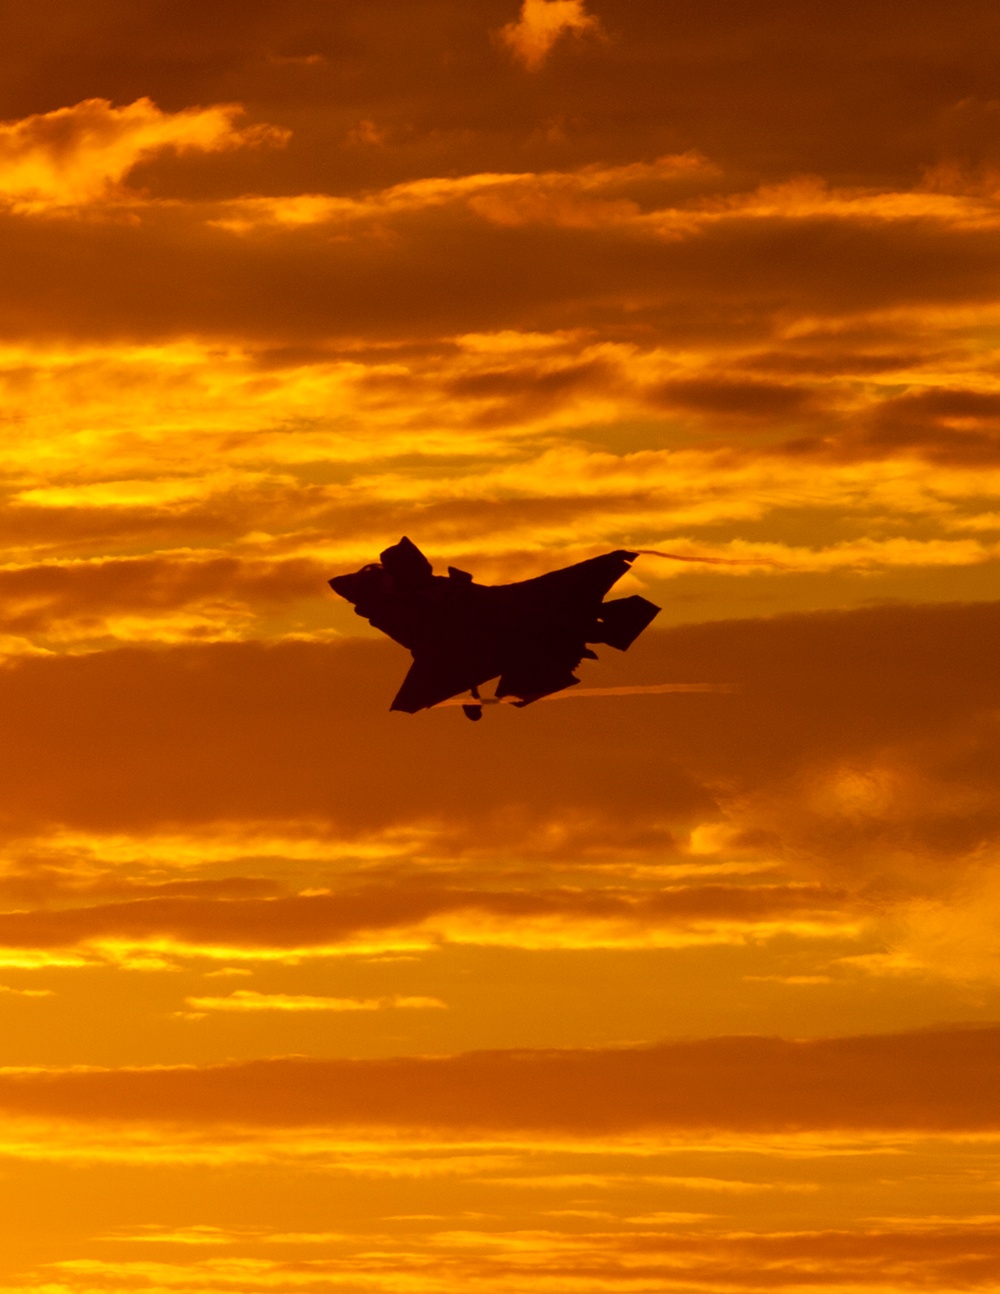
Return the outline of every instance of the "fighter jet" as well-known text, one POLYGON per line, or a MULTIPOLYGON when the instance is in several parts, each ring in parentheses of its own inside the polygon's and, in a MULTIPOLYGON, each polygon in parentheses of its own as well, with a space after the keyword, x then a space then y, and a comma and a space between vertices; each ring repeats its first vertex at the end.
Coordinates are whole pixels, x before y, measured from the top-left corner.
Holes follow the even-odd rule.
POLYGON ((468 719, 481 719, 483 699, 478 689, 494 678, 499 680, 491 701, 510 699, 520 707, 580 683, 574 672, 582 660, 598 658, 587 644, 605 644, 625 652, 661 609, 639 595, 604 602, 605 593, 627 572, 638 553, 620 549, 522 582, 492 586, 478 584, 469 573, 449 566, 447 576, 434 575, 431 563, 407 537, 380 553, 380 560, 352 573, 328 580, 334 591, 354 605, 357 614, 412 652, 413 663, 389 709, 413 714, 469 692, 470 701, 462 707, 468 719))

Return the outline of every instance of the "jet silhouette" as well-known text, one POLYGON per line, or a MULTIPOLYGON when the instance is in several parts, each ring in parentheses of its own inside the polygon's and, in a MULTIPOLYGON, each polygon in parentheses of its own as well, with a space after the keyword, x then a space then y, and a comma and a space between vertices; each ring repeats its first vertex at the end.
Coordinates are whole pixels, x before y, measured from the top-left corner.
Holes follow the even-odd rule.
POLYGON ((405 537, 359 571, 328 580, 334 591, 354 605, 357 614, 412 652, 414 661, 389 709, 414 713, 470 691, 473 700, 462 708, 470 719, 482 718, 479 687, 497 677, 496 699, 513 698, 519 707, 580 683, 573 672, 584 658, 597 659, 587 644, 606 644, 624 652, 661 610, 640 595, 604 602, 605 593, 627 572, 638 553, 620 549, 529 580, 498 586, 478 585, 468 573, 449 566, 447 576, 436 576, 428 559, 405 537))

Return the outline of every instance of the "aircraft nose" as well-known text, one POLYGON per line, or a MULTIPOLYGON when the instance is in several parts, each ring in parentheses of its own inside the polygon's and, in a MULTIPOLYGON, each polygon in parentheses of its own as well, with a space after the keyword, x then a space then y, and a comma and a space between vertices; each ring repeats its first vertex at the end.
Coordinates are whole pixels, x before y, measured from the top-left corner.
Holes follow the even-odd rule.
POLYGON ((328 582, 330 586, 336 593, 350 602, 356 602, 360 591, 360 573, 354 573, 331 578, 328 582))
POLYGON ((389 595, 392 591, 392 580, 380 566, 371 565, 351 574, 334 577, 328 581, 331 588, 342 597, 357 606, 363 602, 368 603, 373 599, 389 595))

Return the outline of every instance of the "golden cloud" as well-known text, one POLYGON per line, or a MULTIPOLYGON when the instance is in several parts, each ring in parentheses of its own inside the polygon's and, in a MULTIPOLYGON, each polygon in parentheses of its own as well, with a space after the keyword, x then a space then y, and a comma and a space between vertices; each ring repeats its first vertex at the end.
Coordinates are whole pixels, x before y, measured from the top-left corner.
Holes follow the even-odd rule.
MULTIPOLYGON (((47 1266, 44 1277, 58 1279, 60 1293, 126 1283, 136 1290, 229 1290, 236 1281, 245 1290, 316 1288, 347 1292, 372 1285, 427 1294, 444 1294, 460 1285, 483 1282, 506 1294, 530 1288, 587 1294, 596 1289, 615 1294, 681 1285, 696 1290, 776 1291, 794 1284, 819 1290, 862 1289, 920 1289, 930 1277, 940 1289, 990 1290, 998 1254, 995 1232, 986 1221, 956 1229, 915 1227, 905 1224, 817 1229, 790 1228, 779 1234, 711 1230, 711 1215, 660 1211, 619 1229, 582 1210, 588 1228, 557 1227, 558 1218, 533 1227, 486 1227, 466 1218, 450 1229, 417 1228, 367 1237, 368 1245, 339 1233, 294 1233, 271 1241, 312 1247, 314 1254, 276 1258, 266 1250, 240 1253, 249 1244, 267 1245, 270 1236, 249 1230, 196 1227, 146 1234, 146 1243, 186 1246, 234 1246, 232 1254, 197 1259, 181 1250, 171 1258, 62 1260, 47 1266)), ((142 1243, 143 1235, 127 1238, 142 1243)))
POLYGON ((69 107, 0 124, 0 193, 17 211, 33 213, 83 206, 113 195, 121 182, 138 163, 166 150, 177 152, 214 152, 225 149, 286 142, 289 133, 266 125, 240 129, 234 123, 244 111, 239 105, 227 104, 165 112, 148 98, 117 108, 107 99, 90 99, 69 107))
MULTIPOLYGON (((670 681, 726 685, 739 690, 601 697, 511 713, 497 706, 488 747, 448 708, 405 724, 385 710, 407 658, 397 647, 369 639, 338 643, 235 644, 27 659, 0 672, 0 695, 9 739, 2 764, 8 832, 46 832, 56 823, 76 832, 149 832, 222 823, 312 822, 365 853, 509 851, 556 857, 673 859, 694 828, 715 822, 730 828, 713 850, 735 848, 743 833, 777 856, 809 863, 838 886, 879 866, 890 876, 912 853, 923 857, 918 874, 935 886, 999 831, 992 785, 995 734, 989 717, 996 702, 995 603, 888 608, 684 626, 651 635, 642 650, 584 679, 613 686, 670 681), (429 788, 420 761, 429 733, 435 734, 437 778, 429 788), (594 724, 614 714, 621 736, 593 738, 594 724), (134 700, 128 709, 116 700, 124 688, 134 700)), ((738 893, 726 905, 759 901, 738 893)), ((626 910, 609 896, 608 915, 626 910)))
POLYGON ((515 57, 528 71, 536 71, 541 68, 553 46, 565 34, 579 35, 600 30, 597 19, 586 13, 584 0, 523 0, 518 20, 507 25, 500 30, 499 37, 515 57))
MULTIPOLYGON (((429 947, 443 943, 566 949, 578 947, 665 947, 766 938, 780 934, 843 939, 857 933, 857 916, 847 895, 813 885, 677 886, 640 894, 605 888, 523 891, 440 889, 420 883, 325 894, 249 898, 240 894, 240 885, 206 887, 206 892, 184 896, 183 885, 148 890, 131 902, 0 914, 0 950, 13 955, 72 949, 128 964, 145 949, 161 955, 282 960, 385 948, 429 947)), ((429 998, 358 999, 286 997, 241 990, 224 998, 188 998, 189 1005, 198 1010, 370 1010, 390 1006, 429 1005, 429 998)))
POLYGON ((189 997, 185 999, 186 1005, 196 1012, 220 1011, 241 1013, 267 1011, 290 1012, 332 1012, 379 1011, 387 1009, 444 1009, 447 1004, 436 998, 400 995, 370 999, 344 998, 298 994, 267 994, 249 990, 238 990, 222 997, 189 997))

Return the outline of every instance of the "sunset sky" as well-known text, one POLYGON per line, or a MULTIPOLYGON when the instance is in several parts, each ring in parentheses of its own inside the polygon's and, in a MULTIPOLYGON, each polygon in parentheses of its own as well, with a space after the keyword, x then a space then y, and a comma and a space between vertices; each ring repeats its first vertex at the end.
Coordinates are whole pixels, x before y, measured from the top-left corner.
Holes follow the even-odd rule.
POLYGON ((0 484, 0 1294, 727 1294, 1000 1292, 1000 8, 968 0, 22 0, 0 6, 0 484), (590 689, 705 686, 490 709, 476 726, 451 706, 412 716, 387 711, 410 660, 326 586, 407 534, 442 571, 451 562, 486 582, 518 580, 623 546, 715 560, 640 559, 615 592, 648 596, 664 610, 627 656, 606 648, 580 672, 590 689))

